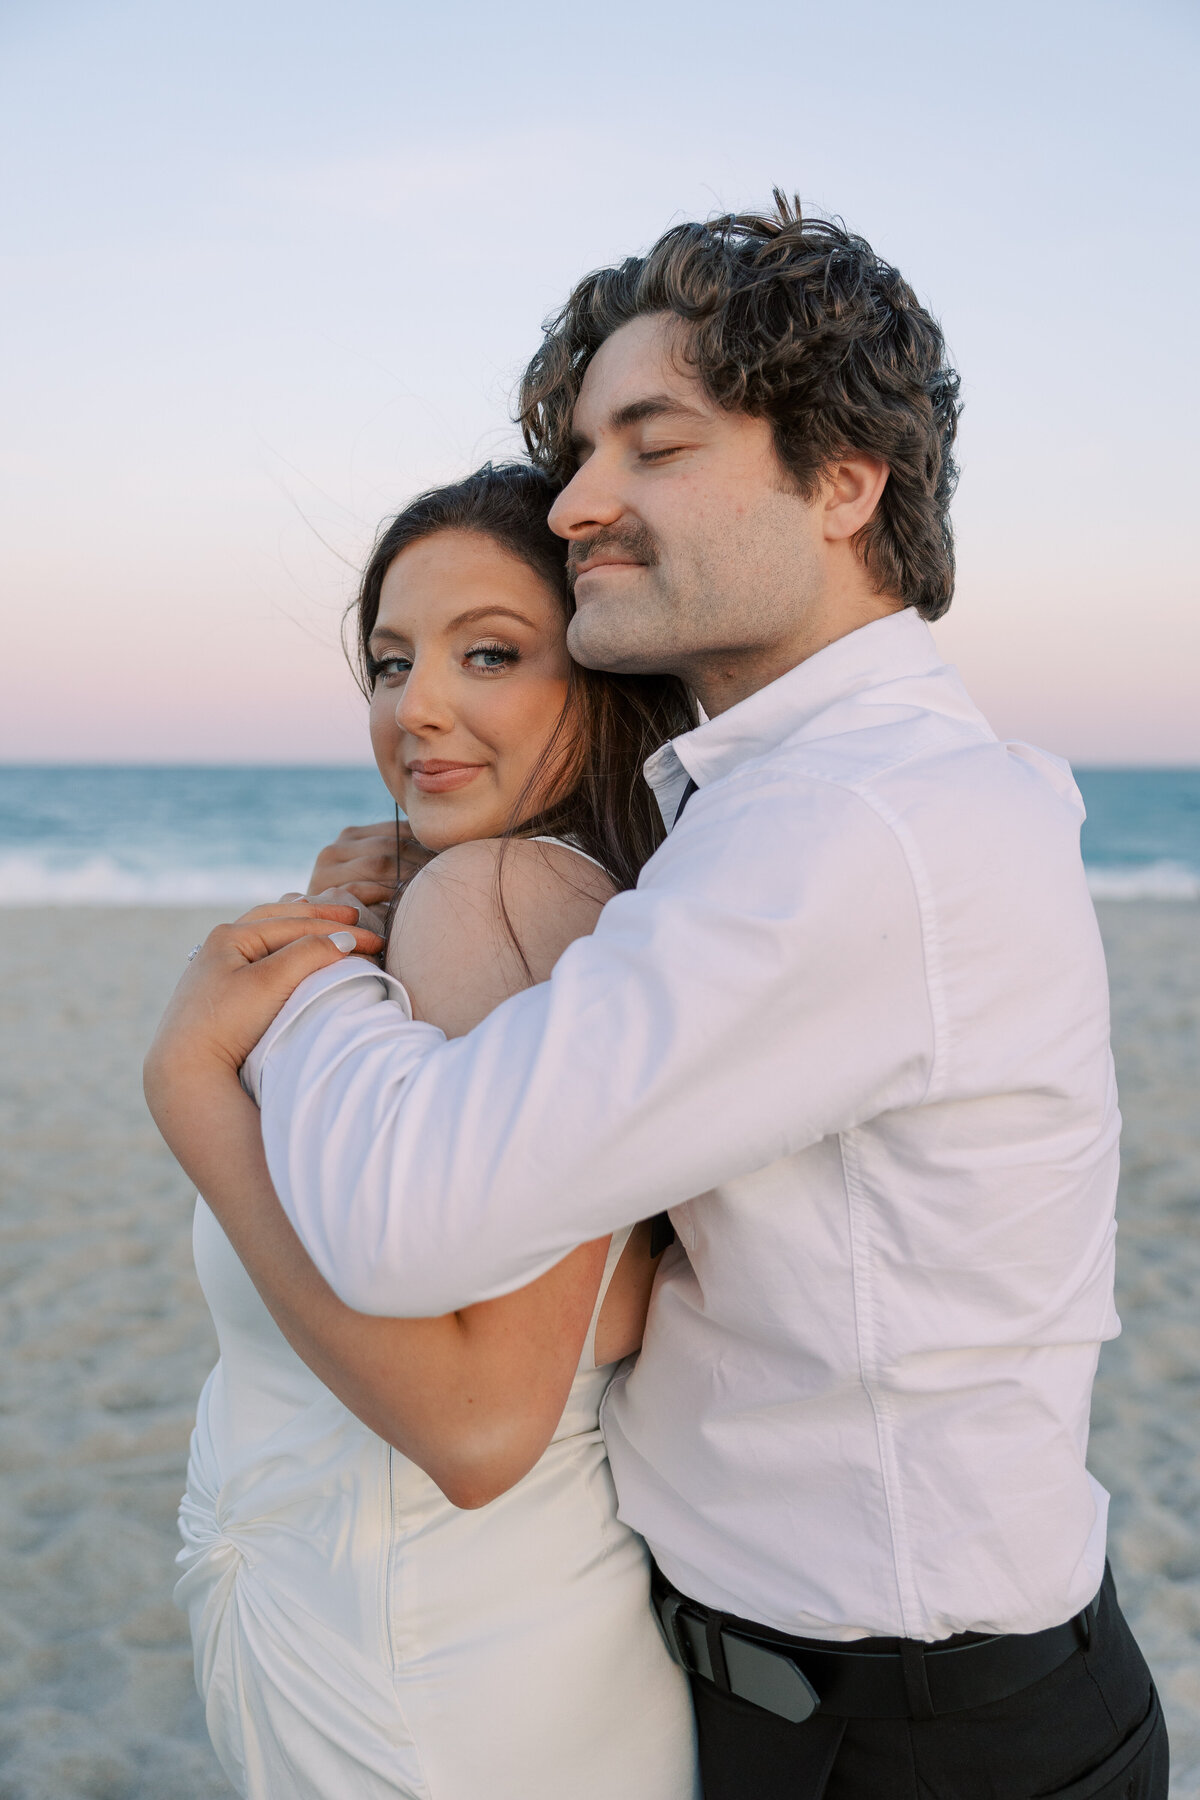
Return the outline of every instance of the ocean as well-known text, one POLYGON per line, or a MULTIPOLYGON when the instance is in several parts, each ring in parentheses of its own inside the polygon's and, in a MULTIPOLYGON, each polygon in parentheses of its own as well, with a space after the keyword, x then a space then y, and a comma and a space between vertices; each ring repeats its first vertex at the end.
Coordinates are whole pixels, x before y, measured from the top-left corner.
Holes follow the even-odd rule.
MULTIPOLYGON (((392 804, 375 769, 351 767, 0 767, 0 905, 251 905, 305 887, 315 853, 346 824, 389 818, 392 804)), ((1089 813, 1083 834, 1083 852, 1093 893, 1104 900, 1200 899, 1200 769, 1077 769, 1076 774, 1089 813)))

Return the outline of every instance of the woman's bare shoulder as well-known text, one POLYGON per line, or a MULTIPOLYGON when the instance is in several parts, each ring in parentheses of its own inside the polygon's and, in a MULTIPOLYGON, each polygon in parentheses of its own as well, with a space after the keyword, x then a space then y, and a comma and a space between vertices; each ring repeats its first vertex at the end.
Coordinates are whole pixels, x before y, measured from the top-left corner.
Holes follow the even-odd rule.
POLYGON ((412 880, 397 909, 389 938, 387 965, 407 986, 416 1015, 438 1025, 450 1035, 461 1035, 513 992, 548 977, 557 959, 572 941, 591 932, 615 885, 602 869, 561 843, 493 839, 468 842, 443 851, 412 880))
POLYGON ((529 839, 495 839, 467 841, 441 852, 409 883, 397 909, 394 928, 413 929, 417 923, 447 925, 454 919, 502 924, 505 909, 516 927, 515 910, 548 910, 595 915, 616 890, 613 881, 597 864, 561 842, 529 839))

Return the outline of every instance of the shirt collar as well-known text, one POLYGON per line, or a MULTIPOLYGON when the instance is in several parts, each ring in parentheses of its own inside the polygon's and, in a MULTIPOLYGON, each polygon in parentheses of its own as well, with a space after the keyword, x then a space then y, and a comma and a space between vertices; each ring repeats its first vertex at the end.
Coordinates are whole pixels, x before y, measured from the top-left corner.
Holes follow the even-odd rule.
POLYGON ((670 830, 689 777, 701 788, 754 757, 766 753, 811 725, 838 703, 854 695, 907 678, 931 674, 945 668, 928 626, 913 607, 906 607, 845 635, 715 718, 678 737, 654 752, 644 765, 644 774, 670 830))

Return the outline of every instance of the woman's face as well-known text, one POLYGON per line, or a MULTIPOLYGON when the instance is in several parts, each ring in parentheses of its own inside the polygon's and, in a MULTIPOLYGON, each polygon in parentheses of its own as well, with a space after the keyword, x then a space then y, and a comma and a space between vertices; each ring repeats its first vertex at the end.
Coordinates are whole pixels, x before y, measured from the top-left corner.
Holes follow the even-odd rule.
POLYGON ((511 821, 512 810, 560 718, 568 690, 569 662, 563 604, 533 569, 486 535, 450 528, 409 545, 392 560, 382 583, 378 616, 368 644, 373 685, 369 712, 372 747, 384 781, 406 814, 419 841, 432 850, 500 834, 511 821))

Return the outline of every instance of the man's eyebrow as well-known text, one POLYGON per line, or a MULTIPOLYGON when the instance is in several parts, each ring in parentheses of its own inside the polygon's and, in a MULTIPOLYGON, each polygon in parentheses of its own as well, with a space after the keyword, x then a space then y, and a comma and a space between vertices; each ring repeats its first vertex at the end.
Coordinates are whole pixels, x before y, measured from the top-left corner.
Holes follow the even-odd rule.
MULTIPOLYGON (((705 417, 700 409, 689 405, 684 401, 668 394, 657 394, 629 402, 609 415, 607 426, 610 431, 619 432, 651 419, 675 417, 700 421, 705 417)), ((576 432, 572 436, 571 443, 573 449, 590 447, 591 441, 584 434, 576 432)))

